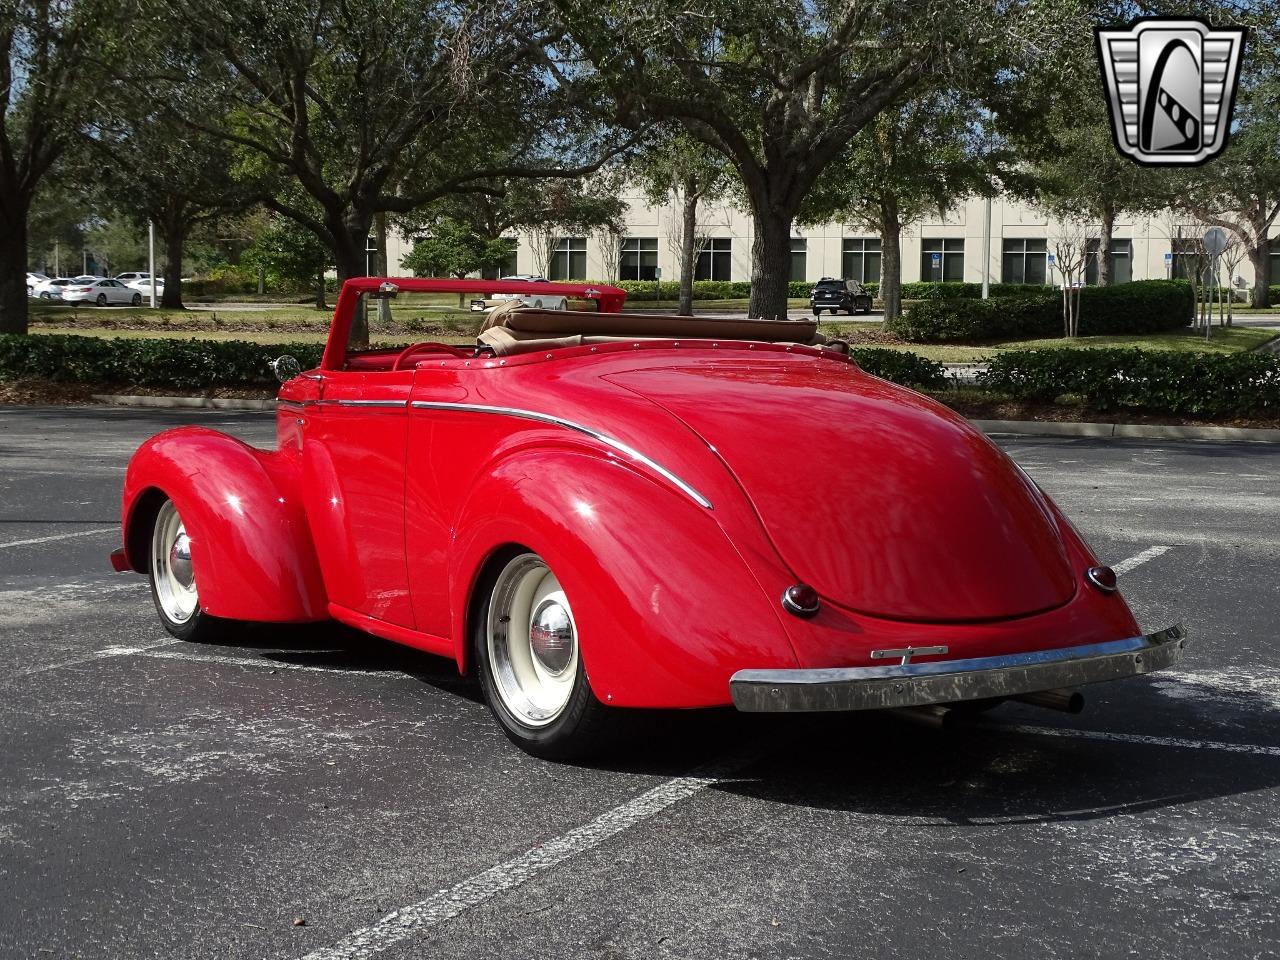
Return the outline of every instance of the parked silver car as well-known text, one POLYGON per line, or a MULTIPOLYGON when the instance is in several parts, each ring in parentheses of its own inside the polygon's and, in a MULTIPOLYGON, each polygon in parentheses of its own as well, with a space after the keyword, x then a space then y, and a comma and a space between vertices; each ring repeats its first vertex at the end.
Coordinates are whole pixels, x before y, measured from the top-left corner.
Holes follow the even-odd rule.
POLYGON ((62 299, 66 302, 90 302, 102 307, 111 304, 129 304, 137 306, 142 304, 142 294, 137 290, 127 287, 115 280, 109 279, 98 279, 83 285, 74 283, 62 288, 62 299))

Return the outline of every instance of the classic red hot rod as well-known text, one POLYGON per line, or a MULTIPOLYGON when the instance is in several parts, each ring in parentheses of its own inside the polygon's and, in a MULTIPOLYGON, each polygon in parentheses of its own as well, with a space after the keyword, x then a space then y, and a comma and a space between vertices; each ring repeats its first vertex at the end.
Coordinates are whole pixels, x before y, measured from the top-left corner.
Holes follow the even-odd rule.
POLYGON ((965 420, 931 399, 863 373, 842 344, 823 342, 815 320, 755 321, 622 313, 625 292, 608 286, 538 285, 592 309, 536 310, 513 300, 489 313, 474 347, 429 343, 370 350, 360 321, 369 300, 402 292, 521 293, 522 282, 369 279, 345 283, 319 369, 286 371, 278 402, 278 446, 267 452, 202 427, 165 431, 143 445, 130 463, 123 495, 123 548, 112 555, 116 567, 149 575, 161 621, 178 638, 198 640, 231 621, 302 622, 329 618, 448 658, 476 677, 501 728, 523 748, 547 756, 570 756, 598 745, 621 708, 693 708, 732 704, 744 712, 983 706, 1011 697, 1069 708, 1074 686, 1157 670, 1179 659, 1186 637, 1180 626, 1143 636, 1115 582, 1050 499, 997 447, 965 420))

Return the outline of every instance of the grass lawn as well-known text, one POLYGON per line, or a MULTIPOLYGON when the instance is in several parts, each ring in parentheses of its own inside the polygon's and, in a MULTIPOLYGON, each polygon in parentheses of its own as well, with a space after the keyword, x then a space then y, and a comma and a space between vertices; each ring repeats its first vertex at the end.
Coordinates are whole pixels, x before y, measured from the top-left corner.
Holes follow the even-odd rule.
POLYGON ((820 329, 829 336, 851 336, 854 346, 866 346, 908 351, 933 360, 948 363, 984 362, 999 353, 1015 350, 1069 348, 1128 348, 1224 354, 1251 350, 1274 338, 1277 331, 1257 328, 1214 328, 1212 338, 1207 342, 1203 336, 1181 331, 1155 334, 1102 336, 1009 341, 985 344, 936 344, 884 343, 875 341, 875 334, 882 328, 878 323, 823 323, 820 329), (858 343, 858 333, 871 334, 867 342, 858 343))

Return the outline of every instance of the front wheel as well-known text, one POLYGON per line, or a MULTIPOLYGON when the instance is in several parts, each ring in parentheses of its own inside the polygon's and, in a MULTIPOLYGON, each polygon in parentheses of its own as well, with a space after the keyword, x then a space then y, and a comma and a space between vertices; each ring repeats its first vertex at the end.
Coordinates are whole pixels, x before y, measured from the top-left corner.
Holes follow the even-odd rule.
POLYGON ((165 629, 180 640, 205 641, 213 639, 222 623, 200 609, 198 590, 191 558, 191 539, 173 501, 166 499, 158 509, 153 523, 149 559, 149 577, 154 602, 165 629))
POLYGON ((139 293, 135 293, 132 298, 131 302, 134 307, 139 307, 142 303, 142 295, 139 293))
POLYGON ((38 294, 38 298, 42 300, 46 300, 46 301, 50 299, 50 295, 47 291, 43 291, 38 294))
POLYGON ((476 621, 474 653, 484 698, 507 736, 525 751, 544 758, 561 760, 585 757, 601 748, 611 731, 614 716, 592 693, 580 653, 578 630, 568 598, 556 575, 539 555, 525 551, 512 556, 480 587, 482 600, 476 621))

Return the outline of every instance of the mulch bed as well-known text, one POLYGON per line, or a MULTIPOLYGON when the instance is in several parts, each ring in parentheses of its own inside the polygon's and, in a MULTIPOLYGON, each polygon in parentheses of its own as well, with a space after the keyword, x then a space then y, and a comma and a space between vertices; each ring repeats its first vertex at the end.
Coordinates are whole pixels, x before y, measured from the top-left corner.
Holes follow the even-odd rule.
POLYGON ((180 396, 249 399, 273 399, 277 391, 270 387, 226 387, 203 391, 187 391, 122 384, 98 384, 58 383, 36 380, 24 380, 6 381, 0 380, 0 404, 27 405, 92 405, 100 403, 91 397, 95 394, 146 396, 180 396))
POLYGON ((1150 425, 1216 426, 1269 429, 1280 429, 1280 418, 1227 418, 1211 419, 1132 411, 1099 411, 1082 404, 1035 404, 982 395, 966 390, 948 390, 929 393, 934 398, 970 419, 1066 422, 1122 423, 1150 425))

